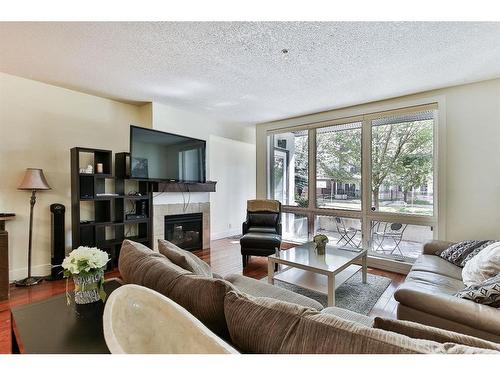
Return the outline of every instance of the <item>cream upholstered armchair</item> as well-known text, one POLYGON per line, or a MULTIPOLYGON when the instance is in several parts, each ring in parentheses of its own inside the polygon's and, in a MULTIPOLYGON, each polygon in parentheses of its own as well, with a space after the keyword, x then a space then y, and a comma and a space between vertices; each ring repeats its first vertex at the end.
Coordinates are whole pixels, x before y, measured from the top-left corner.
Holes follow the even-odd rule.
POLYGON ((116 289, 109 297, 105 306, 103 318, 104 335, 107 346, 112 354, 228 354, 237 353, 237 351, 213 333, 185 309, 160 293, 142 286, 129 284, 116 289))

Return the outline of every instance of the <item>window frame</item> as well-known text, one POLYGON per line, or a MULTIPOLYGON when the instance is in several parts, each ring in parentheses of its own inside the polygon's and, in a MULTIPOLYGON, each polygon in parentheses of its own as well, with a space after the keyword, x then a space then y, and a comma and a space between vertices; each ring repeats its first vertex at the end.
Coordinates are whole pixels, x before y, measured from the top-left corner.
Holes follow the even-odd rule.
MULTIPOLYGON (((445 239, 445 225, 444 216, 445 202, 441 197, 444 190, 445 162, 443 155, 445 154, 445 104, 443 96, 410 102, 406 105, 395 106, 397 105, 368 106, 371 110, 364 110, 356 109, 358 113, 347 116, 309 123, 306 121, 296 125, 280 126, 275 124, 263 132, 268 140, 268 135, 300 130, 308 130, 308 169, 309 173, 308 190, 309 207, 302 207, 283 205, 283 212, 303 214, 308 215, 309 240, 314 232, 315 224, 314 219, 315 215, 337 216, 360 219, 362 224, 363 240, 363 248, 370 248, 370 236, 365 235, 370 232, 372 221, 397 221, 405 224, 431 226, 433 230, 433 239, 445 239), (371 152, 372 131, 371 121, 377 118, 417 112, 424 110, 433 110, 435 114, 434 118, 433 141, 433 216, 423 215, 392 213, 376 211, 371 211, 371 165, 372 161, 371 152), (349 123, 362 122, 361 153, 362 157, 361 170, 361 210, 347 210, 316 207, 316 197, 316 129, 349 123)), ((285 123, 301 121, 316 116, 312 115, 302 118, 279 121, 285 123)), ((269 162, 266 166, 266 184, 269 188, 269 162)), ((335 112, 344 113, 344 109, 335 112)), ((372 253, 369 256, 380 256, 372 253)))

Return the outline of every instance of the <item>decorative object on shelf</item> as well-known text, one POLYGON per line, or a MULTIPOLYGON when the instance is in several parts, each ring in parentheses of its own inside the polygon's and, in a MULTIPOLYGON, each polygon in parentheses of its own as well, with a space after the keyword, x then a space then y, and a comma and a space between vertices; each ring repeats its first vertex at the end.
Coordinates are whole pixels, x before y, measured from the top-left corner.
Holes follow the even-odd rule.
MULTIPOLYGON (((75 304, 88 304, 101 300, 104 302, 106 298, 106 294, 103 287, 104 281, 104 269, 109 260, 108 254, 94 247, 93 248, 82 246, 72 251, 64 260, 62 264, 64 271, 64 277, 68 278, 72 276, 75 286, 75 304)), ((66 291, 68 306, 70 302, 68 290, 68 279, 66 285, 66 291)))
POLYGON ((103 173, 103 164, 101 163, 97 163, 96 169, 96 173, 103 173))
POLYGON ((84 173, 91 174, 93 173, 93 166, 89 164, 86 169, 86 172, 84 173))
POLYGON ((137 178, 148 178, 148 159, 144 158, 132 158, 131 171, 133 176, 137 178))
POLYGON ((31 274, 31 265, 32 243, 33 219, 33 212, 36 201, 36 191, 41 190, 49 190, 51 189, 43 173, 43 169, 27 168, 25 174, 21 183, 18 187, 19 190, 27 190, 32 192, 30 202, 30 215, 28 249, 28 273, 27 278, 15 282, 15 286, 29 286, 37 284, 44 279, 41 277, 33 277, 31 274))
POLYGON ((314 236, 313 240, 316 245, 316 251, 318 255, 324 255, 325 253, 326 245, 329 241, 328 237, 326 235, 322 234, 318 234, 314 236))

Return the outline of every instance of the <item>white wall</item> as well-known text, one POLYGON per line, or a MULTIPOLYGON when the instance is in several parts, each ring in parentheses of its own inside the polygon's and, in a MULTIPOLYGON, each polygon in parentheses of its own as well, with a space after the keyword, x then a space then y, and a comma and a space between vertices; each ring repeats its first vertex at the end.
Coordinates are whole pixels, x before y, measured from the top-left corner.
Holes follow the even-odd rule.
POLYGON ((255 198, 255 177, 256 173, 255 158, 255 144, 251 144, 211 135, 209 141, 212 150, 210 154, 211 178, 217 182, 217 191, 211 194, 211 231, 212 239, 222 238, 241 233, 241 227, 246 215, 246 200, 255 198))
POLYGON ((38 193, 34 214, 33 251, 33 274, 46 275, 50 270, 50 203, 63 203, 66 207, 66 239, 67 251, 71 246, 71 225, 70 148, 77 146, 96 148, 109 149, 115 152, 127 151, 129 147, 129 124, 148 126, 147 109, 69 90, 18 77, 0 73, 0 177, 0 212, 14 212, 16 216, 15 220, 7 222, 6 228, 9 233, 9 259, 11 280, 25 277, 27 270, 28 229, 29 221, 29 193, 16 189, 27 167, 42 168, 53 190, 38 193))
MULTIPOLYGON (((255 160, 255 128, 238 124, 221 123, 197 114, 159 103, 152 103, 152 127, 157 130, 169 132, 205 140, 207 141, 207 179, 217 181, 216 193, 190 193, 190 202, 199 202, 210 201, 211 219, 211 240, 241 233, 241 224, 244 218, 246 210, 246 200, 255 198, 256 165, 255 160)), ((156 196, 154 204, 177 203, 189 198, 178 194, 174 197, 170 192, 156 196)))
POLYGON ((444 179, 445 185, 440 198, 444 200, 445 238, 449 240, 476 239, 500 239, 500 159, 499 155, 500 143, 500 79, 446 88, 413 95, 299 117, 292 119, 257 125, 257 197, 266 197, 266 129, 285 127, 350 116, 354 114, 368 113, 375 107, 399 108, 402 104, 414 101, 423 101, 427 98, 441 97, 443 105, 441 118, 446 119, 445 135, 446 155, 442 155, 445 164, 444 179))

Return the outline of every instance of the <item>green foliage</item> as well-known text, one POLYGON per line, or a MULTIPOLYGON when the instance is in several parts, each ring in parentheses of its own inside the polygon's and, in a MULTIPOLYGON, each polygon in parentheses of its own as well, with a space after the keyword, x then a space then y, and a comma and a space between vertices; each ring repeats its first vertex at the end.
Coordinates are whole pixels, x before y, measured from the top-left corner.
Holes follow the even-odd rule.
POLYGON ((308 136, 296 136, 295 141, 295 190, 297 194, 301 195, 308 182, 308 136))
POLYGON ((295 201, 299 207, 303 207, 306 208, 309 206, 309 202, 307 198, 302 197, 298 196, 295 196, 295 201))
POLYGON ((383 183, 401 186, 405 194, 413 189, 422 185, 432 178, 432 148, 433 124, 432 120, 419 121, 377 126, 372 128, 372 191, 374 198, 375 207, 378 208, 378 193, 383 183))
POLYGON ((319 133, 317 136, 317 161, 318 175, 346 183, 360 183, 361 175, 361 129, 355 129, 339 131, 333 131, 326 133, 319 133))

